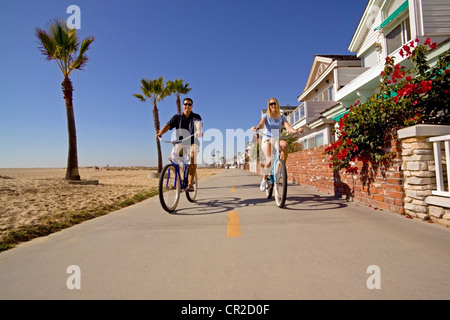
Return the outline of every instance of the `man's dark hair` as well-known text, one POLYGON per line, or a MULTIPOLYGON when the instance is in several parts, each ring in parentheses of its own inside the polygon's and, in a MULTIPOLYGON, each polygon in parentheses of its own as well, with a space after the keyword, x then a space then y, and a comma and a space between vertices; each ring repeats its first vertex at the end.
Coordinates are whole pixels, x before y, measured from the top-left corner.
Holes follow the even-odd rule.
POLYGON ((183 100, 183 104, 186 100, 189 101, 193 104, 193 100, 190 98, 184 98, 183 100))

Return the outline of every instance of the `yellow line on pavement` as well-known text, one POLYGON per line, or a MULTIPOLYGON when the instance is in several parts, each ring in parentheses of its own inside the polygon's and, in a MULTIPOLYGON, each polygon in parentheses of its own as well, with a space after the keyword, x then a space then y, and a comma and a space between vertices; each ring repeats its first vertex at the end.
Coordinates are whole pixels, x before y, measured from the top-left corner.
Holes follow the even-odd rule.
POLYGON ((239 220, 238 212, 235 210, 228 212, 228 225, 227 236, 230 237, 241 237, 241 231, 240 227, 239 220))

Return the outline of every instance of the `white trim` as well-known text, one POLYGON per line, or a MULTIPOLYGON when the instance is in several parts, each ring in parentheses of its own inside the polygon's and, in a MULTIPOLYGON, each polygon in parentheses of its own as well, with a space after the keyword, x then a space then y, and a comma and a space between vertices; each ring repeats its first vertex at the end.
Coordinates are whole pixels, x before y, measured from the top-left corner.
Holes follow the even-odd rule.
POLYGON ((435 166, 436 190, 432 190, 432 194, 448 197, 450 197, 450 167, 449 163, 450 159, 450 135, 446 135, 426 139, 427 141, 433 143, 433 150, 435 166), (445 188, 442 156, 441 145, 442 141, 444 144, 444 149, 445 161, 447 164, 446 175, 447 173, 447 188, 445 188))
POLYGON ((298 98, 298 102, 302 102, 304 98, 322 82, 331 72, 337 65, 337 60, 336 60, 332 62, 327 68, 313 83, 309 88, 302 92, 302 93, 298 98))
MULTIPOLYGON (((442 125, 422 124, 404 128, 397 131, 398 139, 404 139, 412 137, 430 137, 441 136, 450 134, 450 126, 442 125)), ((428 139, 433 139, 432 137, 428 139)), ((433 142, 432 140, 428 142, 433 142)))
POLYGON ((429 138, 426 140, 429 142, 438 142, 448 140, 450 140, 450 135, 443 135, 445 136, 441 136, 429 138))

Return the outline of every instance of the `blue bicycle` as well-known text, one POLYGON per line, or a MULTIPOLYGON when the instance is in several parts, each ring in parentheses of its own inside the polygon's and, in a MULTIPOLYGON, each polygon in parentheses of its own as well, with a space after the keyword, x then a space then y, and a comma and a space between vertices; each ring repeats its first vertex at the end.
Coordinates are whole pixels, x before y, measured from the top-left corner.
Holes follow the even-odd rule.
MULTIPOLYGON (((269 200, 272 196, 274 190, 275 192, 274 196, 276 204, 279 208, 283 208, 285 204, 287 193, 287 188, 288 184, 287 177, 287 168, 284 160, 279 157, 279 141, 276 141, 274 146, 275 152, 274 159, 271 168, 270 174, 268 180, 268 185, 266 189, 266 195, 269 200)), ((298 134, 296 133, 286 136, 281 136, 279 140, 283 140, 294 136, 298 134)))
POLYGON ((160 174, 159 183, 159 197, 161 205, 165 211, 171 213, 177 208, 181 192, 185 191, 188 201, 193 202, 196 200, 198 186, 197 173, 194 177, 194 191, 188 191, 188 181, 190 161, 190 156, 185 145, 184 148, 182 144, 185 140, 190 140, 192 136, 187 138, 179 141, 167 141, 160 138, 160 141, 167 143, 172 143, 174 146, 171 153, 170 163, 165 166, 160 174))

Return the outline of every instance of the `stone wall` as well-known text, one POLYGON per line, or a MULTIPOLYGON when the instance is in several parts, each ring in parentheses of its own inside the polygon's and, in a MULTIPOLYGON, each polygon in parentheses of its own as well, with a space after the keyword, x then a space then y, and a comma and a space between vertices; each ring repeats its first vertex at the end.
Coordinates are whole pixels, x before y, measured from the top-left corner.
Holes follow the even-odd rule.
MULTIPOLYGON (((450 134, 450 126, 426 125, 418 125, 413 127, 403 129, 398 131, 399 138, 401 142, 404 172, 405 178, 404 184, 405 194, 404 203, 405 213, 415 217, 427 220, 430 219, 450 226, 450 197, 433 195, 433 190, 436 190, 436 165, 433 150, 433 143, 427 141, 429 137, 440 136, 450 134)), ((446 160, 443 152, 442 163, 446 166, 446 160)))
POLYGON ((428 206, 424 199, 432 195, 432 190, 436 188, 436 182, 434 164, 433 147, 431 143, 427 143, 426 137, 415 137, 402 140, 404 177, 405 177, 404 186, 405 194, 404 203, 405 213, 418 218, 428 218, 428 206))

